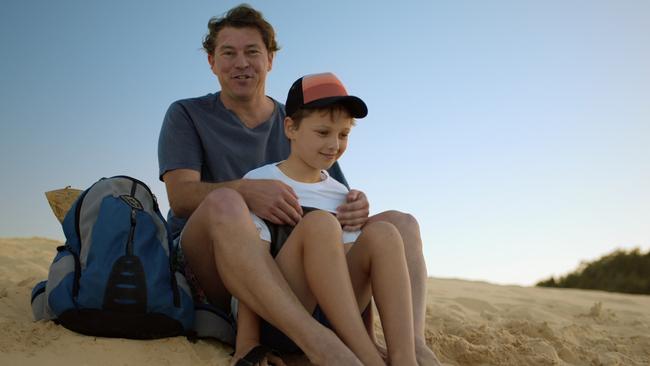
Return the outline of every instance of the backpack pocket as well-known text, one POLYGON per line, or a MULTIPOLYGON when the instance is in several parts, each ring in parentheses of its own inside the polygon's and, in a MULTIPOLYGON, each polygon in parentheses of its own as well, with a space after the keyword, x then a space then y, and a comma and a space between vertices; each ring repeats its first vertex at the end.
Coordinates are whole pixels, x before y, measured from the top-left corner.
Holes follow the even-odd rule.
POLYGON ((31 298, 31 304, 33 316, 35 320, 49 320, 55 317, 47 312, 47 303, 45 293, 47 281, 41 281, 35 285, 32 291, 31 298))
POLYGON ((75 307, 75 298, 77 290, 77 281, 80 271, 79 257, 66 246, 61 246, 57 248, 57 254, 50 268, 48 276, 47 284, 44 292, 46 301, 45 308, 45 313, 50 315, 51 318, 64 311, 75 307))

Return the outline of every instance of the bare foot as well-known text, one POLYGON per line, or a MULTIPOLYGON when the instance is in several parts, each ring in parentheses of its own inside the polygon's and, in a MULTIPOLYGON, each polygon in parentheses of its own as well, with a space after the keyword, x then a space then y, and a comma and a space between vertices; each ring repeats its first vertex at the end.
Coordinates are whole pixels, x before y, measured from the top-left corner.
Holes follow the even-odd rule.
POLYGON ((433 352, 426 344, 425 340, 420 338, 420 339, 416 338, 415 342, 416 354, 417 361, 419 366, 440 366, 441 364, 433 352))
POLYGON ((304 350, 306 355, 313 364, 321 366, 363 366, 359 359, 342 342, 331 330, 327 329, 326 328, 319 340, 314 345, 314 349, 310 350, 304 350))

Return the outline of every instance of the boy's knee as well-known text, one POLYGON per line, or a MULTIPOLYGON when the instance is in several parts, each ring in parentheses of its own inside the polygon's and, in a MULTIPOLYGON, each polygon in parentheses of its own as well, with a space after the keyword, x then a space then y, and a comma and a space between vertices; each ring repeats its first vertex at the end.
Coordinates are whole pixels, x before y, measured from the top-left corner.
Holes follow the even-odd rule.
POLYGON ((314 235, 322 235, 325 233, 330 233, 339 237, 341 236, 342 230, 340 224, 335 216, 329 212, 322 210, 316 210, 308 213, 302 218, 300 222, 307 231, 314 235))

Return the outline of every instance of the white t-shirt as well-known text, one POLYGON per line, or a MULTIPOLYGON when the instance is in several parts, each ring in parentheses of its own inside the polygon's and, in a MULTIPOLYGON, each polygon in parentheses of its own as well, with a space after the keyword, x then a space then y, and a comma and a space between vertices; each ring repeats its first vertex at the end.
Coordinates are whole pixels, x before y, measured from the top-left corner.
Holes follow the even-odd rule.
MULTIPOLYGON (((324 179, 319 182, 313 183, 305 183, 293 180, 284 174, 277 166, 280 162, 266 165, 248 172, 243 178, 246 179, 268 179, 279 180, 290 186, 295 192, 298 197, 301 206, 317 208, 328 212, 335 213, 338 206, 346 202, 346 198, 348 191, 347 187, 329 176, 328 172, 324 170, 320 173, 324 179)), ((251 212, 252 218, 260 234, 261 239, 270 242, 271 238, 269 229, 263 220, 251 212)), ((361 233, 360 230, 352 232, 343 231, 342 243, 353 243, 361 233)))

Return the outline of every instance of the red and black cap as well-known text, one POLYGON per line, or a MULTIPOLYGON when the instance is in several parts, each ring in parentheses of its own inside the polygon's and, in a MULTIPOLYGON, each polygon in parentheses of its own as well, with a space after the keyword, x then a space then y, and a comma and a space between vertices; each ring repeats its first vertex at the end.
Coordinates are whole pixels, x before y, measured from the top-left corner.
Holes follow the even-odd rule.
POLYGON ((358 97, 348 95, 346 89, 338 78, 333 73, 326 73, 314 74, 303 76, 294 82, 289 91, 285 105, 286 115, 291 116, 299 109, 309 109, 326 107, 337 103, 346 107, 353 118, 362 118, 366 116, 368 112, 366 104, 358 97))

